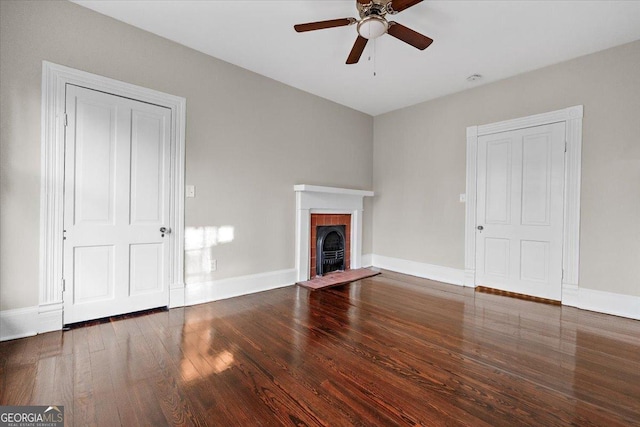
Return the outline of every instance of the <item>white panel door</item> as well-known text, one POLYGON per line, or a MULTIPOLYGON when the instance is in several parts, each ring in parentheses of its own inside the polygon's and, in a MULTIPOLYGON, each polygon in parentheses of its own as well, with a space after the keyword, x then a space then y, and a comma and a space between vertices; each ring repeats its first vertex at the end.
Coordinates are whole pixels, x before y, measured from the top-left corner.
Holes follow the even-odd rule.
POLYGON ((67 123, 65 141, 64 277, 65 281, 64 304, 64 323, 66 324, 168 305, 169 293, 169 234, 160 232, 160 227, 168 227, 170 203, 169 185, 171 113, 170 109, 75 86, 67 85, 66 102, 67 123))
POLYGON ((565 135, 565 123, 558 123, 484 136, 478 138, 476 260, 476 285, 483 286, 555 300, 561 300, 564 165, 565 135))

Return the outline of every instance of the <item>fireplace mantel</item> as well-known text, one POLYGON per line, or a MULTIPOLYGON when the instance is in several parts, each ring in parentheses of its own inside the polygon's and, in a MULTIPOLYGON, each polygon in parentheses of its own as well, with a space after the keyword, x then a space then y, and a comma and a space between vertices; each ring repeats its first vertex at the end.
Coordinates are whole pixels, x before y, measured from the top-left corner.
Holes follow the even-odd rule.
POLYGON ((374 192, 372 191, 359 190, 342 188, 319 186, 303 184, 299 185, 294 185, 294 191, 299 192, 312 192, 334 194, 340 194, 354 196, 358 196, 361 198, 367 196, 374 196, 374 192))
POLYGON ((305 281, 309 279, 310 237, 310 231, 311 223, 310 218, 312 213, 331 214, 351 214, 351 234, 350 238, 351 250, 351 256, 350 269, 356 269, 361 267, 362 249, 362 231, 363 197, 373 197, 375 192, 371 191, 301 184, 293 186, 296 193, 296 230, 295 261, 297 281, 305 281))

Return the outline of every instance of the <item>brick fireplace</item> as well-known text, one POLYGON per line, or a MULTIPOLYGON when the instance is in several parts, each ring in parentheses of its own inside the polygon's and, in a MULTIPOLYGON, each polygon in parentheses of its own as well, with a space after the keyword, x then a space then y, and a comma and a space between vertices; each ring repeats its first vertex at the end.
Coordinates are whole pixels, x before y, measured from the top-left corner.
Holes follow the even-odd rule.
POLYGON ((345 258, 345 270, 360 268, 362 255, 362 230, 363 198, 373 196, 374 192, 368 191, 301 184, 293 186, 296 193, 296 230, 295 257, 296 277, 297 281, 305 281, 315 276, 317 255, 316 249, 317 225, 345 225, 345 258))

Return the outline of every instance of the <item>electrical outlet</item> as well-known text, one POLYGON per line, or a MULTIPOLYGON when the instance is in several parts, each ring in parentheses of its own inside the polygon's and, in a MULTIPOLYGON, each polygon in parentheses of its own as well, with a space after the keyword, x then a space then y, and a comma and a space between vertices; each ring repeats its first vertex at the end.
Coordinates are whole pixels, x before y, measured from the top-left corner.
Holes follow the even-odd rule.
POLYGON ((216 259, 212 259, 210 262, 210 271, 213 272, 217 270, 217 261, 216 259))

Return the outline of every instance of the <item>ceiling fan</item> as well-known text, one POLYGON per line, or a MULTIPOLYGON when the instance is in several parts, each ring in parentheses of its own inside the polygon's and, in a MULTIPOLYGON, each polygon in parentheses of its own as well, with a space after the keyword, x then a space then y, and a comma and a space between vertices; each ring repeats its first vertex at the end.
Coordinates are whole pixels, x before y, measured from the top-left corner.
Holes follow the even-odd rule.
POLYGON ((361 19, 351 18, 346 18, 299 24, 294 26, 295 31, 302 32, 357 24, 358 36, 345 64, 354 64, 358 62, 366 46, 368 40, 378 38, 386 33, 420 50, 426 49, 433 41, 432 39, 393 21, 389 21, 384 17, 388 14, 394 15, 423 1, 421 0, 356 0, 356 5, 361 19))

